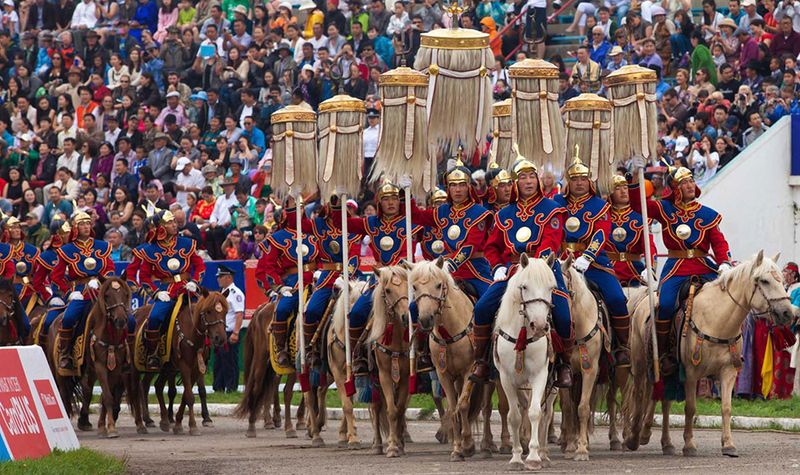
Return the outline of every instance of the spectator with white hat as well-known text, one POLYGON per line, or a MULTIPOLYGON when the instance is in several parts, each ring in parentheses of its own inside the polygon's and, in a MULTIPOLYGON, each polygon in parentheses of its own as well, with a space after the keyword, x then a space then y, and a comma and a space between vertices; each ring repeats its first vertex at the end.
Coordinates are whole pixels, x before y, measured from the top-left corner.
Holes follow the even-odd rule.
POLYGON ((193 192, 199 194, 206 182, 202 172, 192 165, 191 160, 186 157, 182 157, 177 160, 175 169, 176 173, 175 187, 176 191, 176 202, 186 209, 187 205, 186 198, 189 192, 193 192))

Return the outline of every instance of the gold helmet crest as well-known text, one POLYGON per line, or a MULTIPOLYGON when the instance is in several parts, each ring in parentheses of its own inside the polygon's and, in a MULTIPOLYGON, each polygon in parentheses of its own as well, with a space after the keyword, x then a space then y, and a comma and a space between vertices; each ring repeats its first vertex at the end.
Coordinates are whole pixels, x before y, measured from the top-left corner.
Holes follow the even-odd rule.
POLYGON ((79 211, 73 215, 72 220, 74 225, 77 225, 81 223, 86 222, 91 223, 92 220, 90 215, 82 211, 79 211))
POLYGON ((538 174, 538 170, 535 164, 520 153, 517 143, 512 144, 512 150, 516 155, 515 159, 512 166, 511 172, 511 176, 514 180, 518 179, 520 174, 527 171, 532 171, 538 174))
POLYGON ((399 197, 400 192, 400 188, 395 185, 388 180, 385 179, 379 188, 377 192, 377 200, 379 200, 385 196, 395 196, 399 197))
POLYGON ((627 180, 624 176, 620 175, 617 174, 612 177, 612 190, 620 186, 627 186, 627 180))

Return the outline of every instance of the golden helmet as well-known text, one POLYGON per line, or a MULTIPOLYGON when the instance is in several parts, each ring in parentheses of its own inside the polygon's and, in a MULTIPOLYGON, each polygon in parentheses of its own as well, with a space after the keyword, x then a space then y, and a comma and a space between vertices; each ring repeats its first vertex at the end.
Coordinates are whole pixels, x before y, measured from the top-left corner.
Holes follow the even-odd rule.
POLYGON ((74 225, 77 225, 83 222, 86 222, 91 223, 92 219, 91 219, 90 215, 82 211, 79 211, 73 215, 72 220, 74 225))
POLYGON ((489 165, 486 177, 488 184, 494 188, 495 188, 501 184, 507 183, 511 183, 513 181, 511 176, 508 171, 500 167, 496 162, 493 162, 489 165))
POLYGON ((162 223, 166 223, 171 222, 175 220, 175 216, 174 215, 171 211, 167 210, 164 211, 164 212, 160 214, 160 220, 162 223))
POLYGON ((443 203, 447 201, 448 197, 447 192, 437 187, 437 189, 433 191, 430 200, 432 205, 438 205, 443 203))
POLYGON ((18 218, 17 218, 13 216, 10 216, 5 220, 4 225, 5 228, 9 228, 15 226, 20 226, 21 224, 18 218))
POLYGON ((445 182, 447 185, 454 184, 469 184, 471 179, 471 175, 469 171, 464 165, 459 156, 454 167, 445 174, 445 182))
POLYGON ((617 174, 612 177, 612 189, 613 189, 620 186, 627 186, 627 180, 624 176, 620 175, 617 174))
POLYGON ((513 163, 511 171, 511 177, 516 180, 522 172, 528 171, 532 171, 538 174, 538 170, 535 164, 522 155, 519 151, 518 145, 515 142, 512 146, 512 151, 517 155, 513 163))
POLYGON ((567 175, 569 178, 584 177, 589 178, 590 173, 590 169, 585 165, 579 157, 575 157, 575 158, 570 166, 567 170, 567 175))
POLYGON ((693 178, 692 171, 684 167, 678 167, 670 170, 671 180, 674 185, 676 185, 685 180, 693 178))
POLYGON ((379 200, 385 196, 395 196, 399 197, 400 190, 397 186, 393 184, 388 180, 384 180, 378 189, 376 198, 379 200))

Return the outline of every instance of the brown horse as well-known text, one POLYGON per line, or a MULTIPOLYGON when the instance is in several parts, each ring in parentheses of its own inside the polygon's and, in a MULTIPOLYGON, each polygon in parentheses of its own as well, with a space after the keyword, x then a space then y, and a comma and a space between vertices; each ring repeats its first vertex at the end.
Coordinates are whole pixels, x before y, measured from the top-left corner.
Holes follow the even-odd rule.
MULTIPOLYGON (((254 313, 248 327, 247 337, 244 344, 245 387, 242 400, 234 412, 235 417, 248 418, 247 437, 256 437, 255 422, 263 412, 264 418, 264 427, 268 429, 279 426, 281 421, 278 392, 281 376, 276 373, 270 361, 269 332, 277 301, 270 301, 259 306, 254 313)), ((297 434, 291 418, 291 402, 297 374, 291 373, 287 377, 283 392, 286 417, 284 425, 284 430, 287 438, 296 438, 297 434)), ((297 414, 297 428, 301 429, 305 424, 300 422, 304 417, 304 404, 300 403, 297 414)))
MULTIPOLYGON (((128 317, 130 313, 131 291, 125 281, 116 277, 109 277, 104 279, 100 279, 102 283, 98 292, 98 297, 88 317, 92 330, 90 353, 94 363, 94 374, 99 382, 102 390, 100 413, 98 421, 98 435, 118 438, 115 419, 121 400, 123 389, 127 391, 129 405, 134 415, 141 410, 139 385, 134 383, 131 374, 132 354, 127 341, 128 317)), ((142 426, 137 428, 138 433, 143 434, 148 431, 142 426)))
POLYGON ((373 452, 382 453, 381 419, 384 412, 388 419, 388 441, 385 455, 390 458, 398 457, 404 454, 406 425, 405 414, 409 397, 410 364, 409 359, 409 351, 410 345, 407 339, 409 320, 409 304, 407 292, 408 270, 402 266, 395 266, 374 269, 378 283, 373 293, 373 306, 372 329, 367 341, 374 346, 373 352, 381 388, 381 397, 379 401, 372 404, 372 414, 374 433, 373 452))
POLYGON ((22 323, 21 319, 23 314, 23 310, 18 298, 12 282, 3 278, 0 282, 0 346, 5 346, 25 344, 20 335, 20 331, 22 323))
MULTIPOLYGON (((182 399, 174 418, 173 434, 183 434, 182 423, 184 412, 188 407, 190 435, 200 435, 195 419, 193 386, 201 377, 198 360, 203 358, 202 353, 207 336, 215 347, 221 347, 227 340, 225 329, 225 319, 228 309, 227 299, 220 292, 210 292, 201 287, 200 291, 201 297, 195 304, 188 303, 180 309, 172 339, 169 343, 171 347, 170 361, 160 371, 170 376, 180 371, 183 387, 182 399)), ((160 406, 162 430, 168 429, 170 424, 163 393, 156 393, 160 406)), ((146 324, 146 319, 140 316, 149 314, 149 305, 137 312, 137 330, 146 324)), ((144 421, 140 414, 136 421, 137 427, 144 427, 144 421)), ((137 381, 141 378, 134 366, 134 372, 137 381)), ((142 397, 144 404, 147 397, 142 397)))

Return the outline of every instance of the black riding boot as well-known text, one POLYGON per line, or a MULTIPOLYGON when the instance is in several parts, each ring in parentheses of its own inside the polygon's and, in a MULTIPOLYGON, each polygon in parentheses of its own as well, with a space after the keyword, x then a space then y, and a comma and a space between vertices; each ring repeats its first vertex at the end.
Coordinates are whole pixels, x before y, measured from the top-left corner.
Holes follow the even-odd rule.
POLYGON ((670 333, 672 330, 672 322, 668 320, 656 320, 656 326, 657 340, 661 374, 665 376, 673 374, 677 367, 677 362, 670 345, 670 333))
POLYGON ((488 353, 489 345, 492 333, 492 325, 476 325, 473 326, 473 331, 475 347, 475 362, 472 374, 469 377, 470 381, 482 383, 488 381, 490 374, 490 368, 488 358, 488 353))
POLYGON ((629 336, 630 330, 630 318, 629 314, 624 316, 611 316, 611 322, 613 329, 615 338, 618 344, 614 355, 615 367, 628 367, 631 365, 630 358, 629 336))
POLYGON ((73 334, 73 329, 68 329, 60 328, 58 331, 58 338, 57 343, 59 351, 59 368, 71 370, 74 369, 74 362, 72 356, 71 342, 73 334))
POLYGON ((418 324, 415 329, 416 343, 416 369, 417 373, 431 372, 434 369, 431 357, 429 342, 429 333, 422 331, 420 326, 418 324))
POLYGON ((563 348, 563 352, 558 354, 555 370, 556 372, 556 379, 553 385, 558 388, 569 388, 573 385, 572 377, 571 356, 574 345, 574 339, 562 339, 563 348))
POLYGON ((144 329, 144 341, 146 353, 146 359, 145 368, 149 371, 159 371, 161 367, 161 359, 158 351, 160 340, 160 329, 152 330, 144 329))
POLYGON ((303 323, 304 334, 304 338, 306 346, 306 360, 309 366, 316 368, 322 367, 321 357, 319 349, 319 344, 312 344, 313 338, 319 325, 319 322, 309 324, 303 323))

